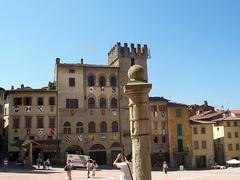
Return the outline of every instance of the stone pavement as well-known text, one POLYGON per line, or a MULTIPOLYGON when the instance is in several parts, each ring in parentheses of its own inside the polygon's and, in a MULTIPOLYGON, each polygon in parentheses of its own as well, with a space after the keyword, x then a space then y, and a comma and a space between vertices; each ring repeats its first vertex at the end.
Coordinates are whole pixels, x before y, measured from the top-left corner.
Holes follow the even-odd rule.
MULTIPOLYGON (((232 169, 216 170, 189 171, 188 170, 180 171, 171 171, 165 174, 161 171, 152 171, 152 180, 214 180, 212 179, 219 180, 240 180, 240 168, 230 168, 232 169)), ((65 180, 66 174, 63 168, 53 168, 49 170, 36 170, 10 169, 5 172, 3 172, 1 168, 0 175, 0 180, 56 180, 65 180)), ((101 170, 96 172, 96 179, 103 180, 119 180, 119 170, 101 170)), ((87 177, 87 172, 84 170, 73 170, 72 173, 73 180, 87 180, 86 175, 87 177)))

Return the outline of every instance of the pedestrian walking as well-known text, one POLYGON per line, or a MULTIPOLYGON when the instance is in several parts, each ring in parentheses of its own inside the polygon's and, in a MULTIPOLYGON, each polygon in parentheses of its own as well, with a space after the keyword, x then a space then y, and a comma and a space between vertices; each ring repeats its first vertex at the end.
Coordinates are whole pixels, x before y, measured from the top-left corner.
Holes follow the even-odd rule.
POLYGON ((132 155, 130 154, 126 156, 124 156, 124 155, 120 153, 117 157, 113 163, 113 165, 117 167, 118 168, 120 168, 120 180, 133 180, 132 173, 132 164, 131 159, 132 161, 132 155))
POLYGON ((94 179, 96 172, 96 170, 98 166, 95 160, 93 160, 92 163, 92 176, 94 179))
POLYGON ((72 180, 71 173, 72 168, 72 164, 71 160, 68 160, 67 164, 65 165, 64 170, 65 170, 67 174, 67 178, 68 180, 72 180))
POLYGON ((46 166, 49 171, 50 168, 50 162, 49 157, 46 161, 46 166))
POLYGON ((8 159, 6 157, 4 160, 4 168, 6 171, 8 164, 8 159))
POLYGON ((90 158, 87 162, 86 166, 87 170, 87 178, 90 178, 90 172, 92 169, 92 161, 90 158))
POLYGON ((164 161, 163 164, 163 171, 166 175, 167 173, 168 166, 166 161, 164 161))

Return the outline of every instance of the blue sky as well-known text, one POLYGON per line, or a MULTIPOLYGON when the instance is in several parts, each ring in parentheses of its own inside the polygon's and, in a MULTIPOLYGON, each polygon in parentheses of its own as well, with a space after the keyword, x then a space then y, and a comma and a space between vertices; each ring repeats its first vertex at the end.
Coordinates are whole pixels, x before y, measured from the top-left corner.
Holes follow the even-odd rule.
POLYGON ((239 81, 240 73, 239 69, 240 65, 240 0, 167 0, 163 1, 159 0, 152 1, 142 0, 123 0, 119 1, 109 0, 50 0, 35 1, 31 0, 9 0, 0 2, 0 86, 8 90, 13 85, 17 87, 23 84, 36 88, 46 86, 48 82, 53 80, 55 58, 60 57, 62 62, 78 63, 82 57, 87 64, 107 64, 107 53, 116 42, 122 42, 148 44, 151 51, 151 58, 148 63, 149 80, 153 85, 150 96, 163 96, 173 101, 189 104, 200 103, 206 100, 217 108, 223 107, 233 109, 240 109, 240 85, 239 81))

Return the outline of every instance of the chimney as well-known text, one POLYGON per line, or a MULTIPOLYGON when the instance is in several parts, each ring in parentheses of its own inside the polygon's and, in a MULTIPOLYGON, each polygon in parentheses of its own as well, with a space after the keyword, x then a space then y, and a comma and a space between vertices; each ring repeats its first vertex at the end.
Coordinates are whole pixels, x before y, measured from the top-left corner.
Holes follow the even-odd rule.
POLYGON ((60 64, 60 58, 56 58, 56 64, 60 64))
POLYGON ((12 90, 14 90, 14 86, 12 84, 11 89, 12 90))
POLYGON ((81 60, 81 64, 83 64, 84 59, 82 57, 81 60))
POLYGON ((21 89, 24 89, 24 84, 21 84, 21 89))
POLYGON ((208 103, 205 99, 204 103, 205 107, 208 107, 208 103))

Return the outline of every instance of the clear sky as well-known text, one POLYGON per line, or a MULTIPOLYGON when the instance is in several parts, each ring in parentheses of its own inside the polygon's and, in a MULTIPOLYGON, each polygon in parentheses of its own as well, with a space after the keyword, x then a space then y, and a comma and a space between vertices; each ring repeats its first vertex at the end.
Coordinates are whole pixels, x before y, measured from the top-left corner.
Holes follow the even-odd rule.
POLYGON ((240 109, 240 85, 239 81, 240 73, 240 0, 234 0, 147 0, 74 0, 9 0, 5 1, 0 0, 0 86, 6 89, 10 89, 11 85, 18 87, 22 84, 36 88, 40 88, 47 85, 53 78, 55 58, 60 56, 61 62, 70 63, 79 63, 81 58, 85 58, 85 63, 92 64, 107 64, 107 53, 116 42, 122 42, 148 44, 151 51, 151 58, 148 63, 149 80, 153 85, 150 96, 163 96, 173 101, 188 104, 199 104, 206 100, 217 108, 223 107, 233 109, 240 109))

